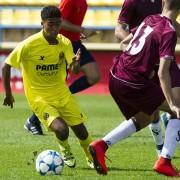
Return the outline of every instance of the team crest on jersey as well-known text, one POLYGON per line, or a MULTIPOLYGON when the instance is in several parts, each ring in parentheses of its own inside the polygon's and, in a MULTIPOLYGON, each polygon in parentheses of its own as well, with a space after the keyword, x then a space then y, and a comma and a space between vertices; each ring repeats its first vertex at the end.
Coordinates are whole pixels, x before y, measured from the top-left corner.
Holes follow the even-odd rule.
POLYGON ((65 59, 64 58, 64 54, 65 53, 61 52, 59 54, 59 60, 65 59))
POLYGON ((48 120, 49 116, 49 114, 48 113, 44 113, 43 118, 45 119, 43 120, 48 120))
POLYGON ((59 64, 61 64, 65 58, 64 54, 65 53, 61 52, 59 54, 59 64))

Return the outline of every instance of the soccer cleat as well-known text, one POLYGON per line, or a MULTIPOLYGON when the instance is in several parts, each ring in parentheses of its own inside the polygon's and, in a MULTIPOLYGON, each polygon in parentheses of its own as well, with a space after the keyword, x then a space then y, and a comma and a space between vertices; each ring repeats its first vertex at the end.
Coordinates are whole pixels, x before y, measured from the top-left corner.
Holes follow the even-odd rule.
POLYGON ((156 161, 156 162, 153 168, 153 170, 161 174, 163 174, 167 176, 178 177, 180 177, 180 173, 176 168, 172 166, 171 161, 171 160, 161 157, 156 161))
POLYGON ((106 175, 107 173, 107 168, 105 162, 105 153, 108 147, 106 143, 102 140, 96 140, 98 141, 93 141, 89 146, 89 150, 93 158, 94 164, 95 170, 96 168, 97 173, 106 175))
POLYGON ((163 113, 162 115, 161 113, 160 119, 161 117, 161 121, 162 121, 165 128, 165 130, 171 117, 172 116, 168 113, 163 113))
POLYGON ((61 152, 63 157, 64 162, 68 167, 73 168, 76 166, 76 160, 72 153, 68 150, 64 150, 66 151, 61 152))
POLYGON ((29 132, 34 135, 43 135, 43 133, 40 122, 38 122, 40 121, 36 122, 33 123, 29 121, 29 117, 26 122, 26 124, 24 124, 24 129, 25 129, 29 132))
POLYGON ((94 166, 94 165, 93 161, 89 159, 85 159, 87 160, 87 165, 92 169, 96 168, 94 166))

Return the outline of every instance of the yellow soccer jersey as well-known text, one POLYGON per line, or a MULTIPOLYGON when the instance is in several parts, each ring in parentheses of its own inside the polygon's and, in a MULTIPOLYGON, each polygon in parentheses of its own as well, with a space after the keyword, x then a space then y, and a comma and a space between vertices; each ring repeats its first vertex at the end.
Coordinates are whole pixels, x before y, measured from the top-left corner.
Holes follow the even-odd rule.
POLYGON ((18 45, 6 59, 6 63, 10 65, 15 68, 22 68, 22 73, 25 93, 30 104, 35 102, 37 100, 41 100, 52 101, 56 100, 61 102, 62 104, 66 103, 70 95, 69 87, 66 84, 66 74, 67 66, 71 64, 72 58, 74 55, 71 43, 68 39, 61 35, 57 35, 58 45, 49 45, 49 44, 44 37, 42 31, 30 37, 18 45))

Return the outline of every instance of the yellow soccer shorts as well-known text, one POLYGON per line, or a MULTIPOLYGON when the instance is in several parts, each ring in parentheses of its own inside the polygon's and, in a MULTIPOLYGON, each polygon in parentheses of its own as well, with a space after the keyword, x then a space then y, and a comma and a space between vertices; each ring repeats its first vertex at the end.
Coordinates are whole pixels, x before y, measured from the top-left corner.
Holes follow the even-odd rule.
POLYGON ((61 103, 57 101, 53 101, 51 102, 42 100, 38 102, 37 100, 32 106, 32 110, 36 115, 45 127, 49 130, 49 128, 51 124, 55 119, 59 117, 64 120, 67 124, 68 126, 72 126, 84 123, 87 118, 82 112, 78 103, 77 102, 77 101, 73 95, 72 94, 69 98, 69 99, 65 105, 61 105, 61 103))

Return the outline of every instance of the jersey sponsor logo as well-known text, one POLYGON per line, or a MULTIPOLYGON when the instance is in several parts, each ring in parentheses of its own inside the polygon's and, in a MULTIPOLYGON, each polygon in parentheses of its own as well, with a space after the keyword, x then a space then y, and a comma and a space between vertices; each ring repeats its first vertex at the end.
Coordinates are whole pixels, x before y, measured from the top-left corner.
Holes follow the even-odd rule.
POLYGON ((60 53, 59 54, 59 60, 63 60, 65 57, 64 58, 64 53, 62 52, 60 53))
POLYGON ((36 65, 36 70, 39 71, 49 71, 58 70, 59 66, 59 64, 51 64, 47 65, 36 65))
POLYGON ((44 57, 46 56, 40 56, 39 60, 44 60, 44 57))
POLYGON ((45 64, 41 65, 40 64, 36 65, 36 67, 37 75, 40 76, 56 76, 58 74, 58 70, 60 66, 60 63, 56 63, 58 64, 53 64, 43 65, 45 64))

